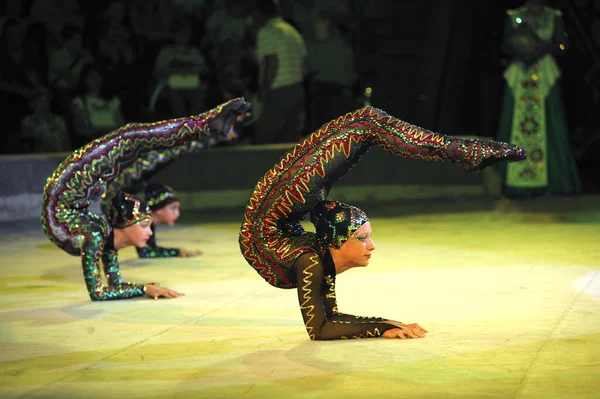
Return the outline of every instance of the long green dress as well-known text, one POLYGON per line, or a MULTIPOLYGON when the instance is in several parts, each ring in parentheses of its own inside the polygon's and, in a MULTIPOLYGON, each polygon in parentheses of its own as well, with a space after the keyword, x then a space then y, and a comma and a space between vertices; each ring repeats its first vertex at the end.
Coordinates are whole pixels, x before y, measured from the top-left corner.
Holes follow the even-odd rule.
POLYGON ((568 129, 558 83, 561 73, 553 56, 562 54, 568 48, 568 38, 563 25, 560 11, 545 7, 534 10, 526 6, 508 11, 505 29, 505 45, 514 37, 532 35, 526 31, 530 29, 544 41, 543 48, 537 54, 544 54, 528 67, 518 53, 518 46, 503 46, 508 53, 514 57, 504 74, 505 82, 505 92, 500 121, 498 139, 510 142, 524 148, 529 155, 525 161, 500 166, 503 179, 503 194, 509 197, 524 197, 547 194, 571 194, 580 193, 581 189, 577 168, 570 150, 567 136, 568 129))

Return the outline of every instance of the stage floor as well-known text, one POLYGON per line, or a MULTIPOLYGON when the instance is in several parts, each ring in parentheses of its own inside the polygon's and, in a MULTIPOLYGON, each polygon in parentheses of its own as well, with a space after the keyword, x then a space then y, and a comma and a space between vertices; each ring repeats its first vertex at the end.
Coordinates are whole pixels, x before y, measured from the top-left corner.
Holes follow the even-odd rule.
POLYGON ((39 230, 0 235, 0 320, 0 397, 47 398, 232 398, 515 398, 600 398, 600 197, 529 200, 521 203, 487 200, 416 203, 363 207, 371 216, 377 249, 368 268, 351 270, 337 277, 338 302, 341 312, 421 323, 430 332, 424 340, 367 340, 310 342, 304 328, 295 292, 270 287, 242 260, 236 239, 241 215, 187 215, 187 224, 157 231, 160 245, 204 249, 205 255, 190 259, 138 260, 131 248, 120 251, 123 276, 132 282, 154 281, 186 293, 184 298, 165 300, 138 299, 91 303, 84 287, 79 260, 56 249, 39 230))

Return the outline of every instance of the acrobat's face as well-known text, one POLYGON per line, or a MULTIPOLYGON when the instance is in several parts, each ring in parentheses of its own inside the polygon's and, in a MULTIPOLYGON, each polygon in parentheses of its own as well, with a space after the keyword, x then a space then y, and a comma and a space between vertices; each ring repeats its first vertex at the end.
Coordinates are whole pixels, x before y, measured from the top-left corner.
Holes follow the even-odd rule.
POLYGON ((129 244, 139 248, 143 248, 152 235, 151 224, 152 226, 152 218, 148 218, 141 221, 125 228, 122 230, 126 237, 129 244))
POLYGON ((372 253, 376 248, 375 244, 372 238, 372 231, 370 223, 366 222, 350 236, 348 240, 343 243, 339 249, 339 253, 351 267, 364 267, 368 265, 372 253))
POLYGON ((167 205, 153 212, 154 220, 156 225, 164 225, 173 226, 177 220, 180 216, 180 201, 173 201, 167 205))

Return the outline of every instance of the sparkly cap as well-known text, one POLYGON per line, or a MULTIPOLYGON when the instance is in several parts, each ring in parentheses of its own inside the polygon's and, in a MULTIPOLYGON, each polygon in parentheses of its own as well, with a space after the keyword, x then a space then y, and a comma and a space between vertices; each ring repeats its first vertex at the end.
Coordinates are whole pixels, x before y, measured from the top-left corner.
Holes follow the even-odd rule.
POLYGON ((113 227, 122 229, 128 227, 146 219, 150 219, 152 217, 149 209, 145 201, 141 200, 130 194, 120 191, 111 200, 107 216, 108 216, 110 222, 113 227))
POLYGON ((359 228, 369 220, 364 212, 358 208, 338 201, 320 201, 310 214, 310 220, 315 226, 318 239, 325 245, 338 248, 359 228))
POLYGON ((174 190, 170 187, 164 184, 156 183, 151 183, 146 187, 145 194, 145 199, 151 211, 155 211, 164 207, 171 203, 179 200, 174 190))

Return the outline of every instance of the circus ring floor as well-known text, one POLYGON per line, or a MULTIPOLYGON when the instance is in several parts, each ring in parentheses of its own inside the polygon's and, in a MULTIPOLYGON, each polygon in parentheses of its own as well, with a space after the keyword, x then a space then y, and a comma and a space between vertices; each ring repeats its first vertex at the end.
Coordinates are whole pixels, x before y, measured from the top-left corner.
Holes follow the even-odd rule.
POLYGON ((383 205, 363 204, 371 217, 377 249, 369 267, 338 275, 337 285, 339 309, 346 313, 387 317, 405 322, 418 322, 430 331, 425 340, 369 340, 310 342, 305 331, 294 292, 269 287, 241 258, 236 240, 241 214, 187 214, 177 227, 157 231, 161 245, 204 249, 205 255, 192 259, 138 260, 132 248, 119 251, 124 278, 132 281, 158 281, 187 295, 175 300, 136 299, 108 302, 89 302, 77 258, 66 255, 49 243, 38 228, 5 228, 0 238, 1 265, 0 270, 0 397, 47 398, 171 398, 369 398, 599 398, 600 392, 600 197, 535 199, 518 203, 502 200, 417 201, 383 205))

